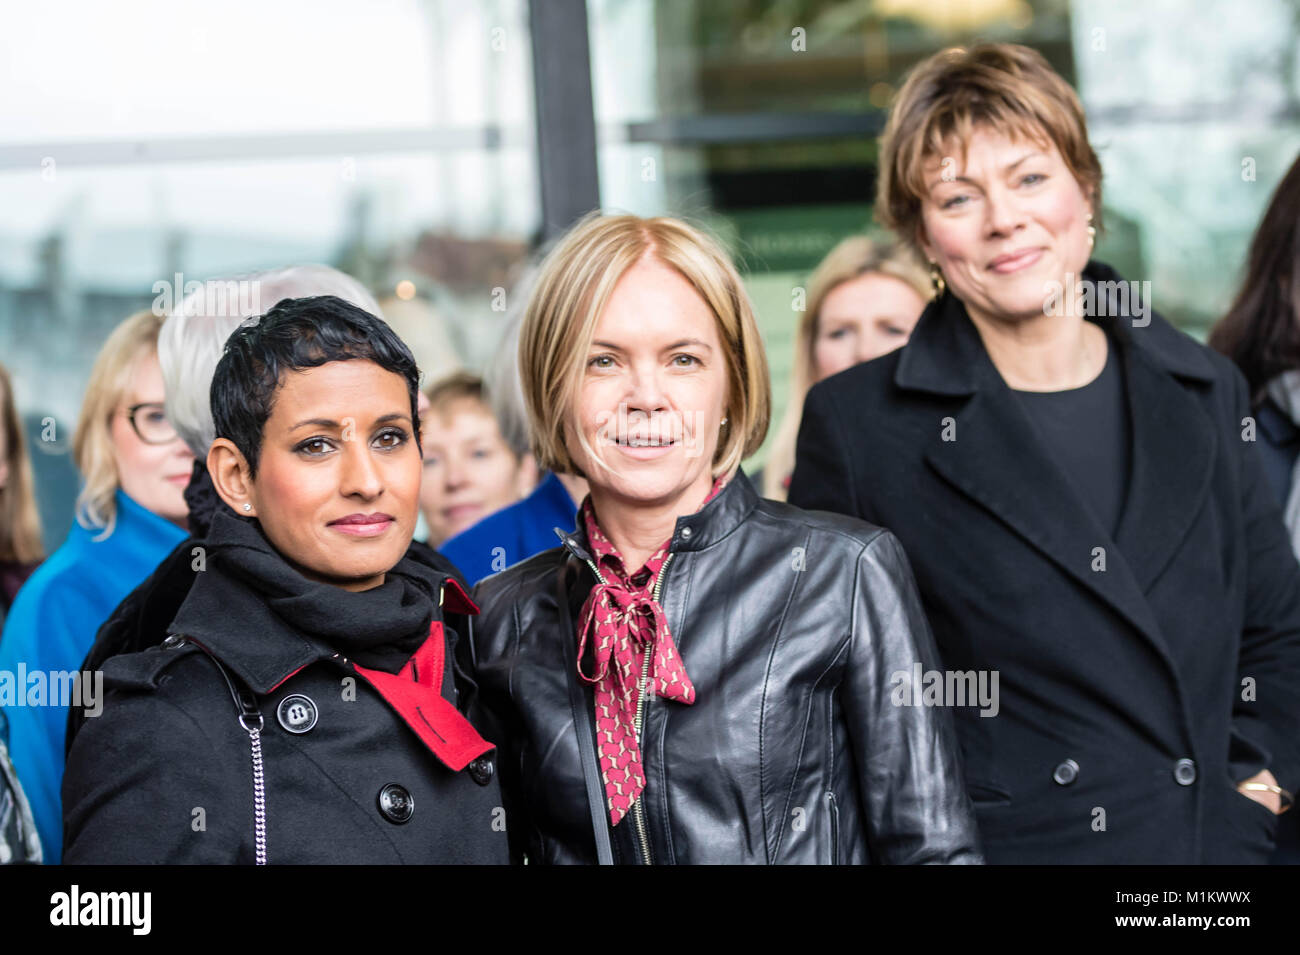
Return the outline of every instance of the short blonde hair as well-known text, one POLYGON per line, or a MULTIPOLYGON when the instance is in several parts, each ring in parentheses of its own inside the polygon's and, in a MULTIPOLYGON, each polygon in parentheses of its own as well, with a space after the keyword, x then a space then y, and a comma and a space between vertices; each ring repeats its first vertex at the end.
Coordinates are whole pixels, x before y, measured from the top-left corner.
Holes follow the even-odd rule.
POLYGON ((116 519, 116 492, 121 482, 113 452, 111 429, 112 416, 130 389, 133 375, 139 360, 156 353, 158 338, 164 319, 150 311, 143 311, 130 316, 115 328, 101 349, 94 363, 83 400, 73 442, 73 459, 84 483, 76 502, 76 520, 87 529, 103 528, 98 540, 112 535, 116 519))
POLYGON ((922 198, 929 193, 924 180, 924 165, 943 155, 954 141, 964 152, 975 127, 984 126, 1013 137, 1055 146, 1072 174, 1091 201, 1095 224, 1100 230, 1102 167, 1088 140, 1084 111, 1076 93, 1038 52, 1022 45, 997 43, 947 49, 928 58, 912 69, 892 106, 880 144, 876 218, 897 232, 903 240, 917 248, 922 198))
POLYGON ((676 218, 650 218, 594 212, 583 218, 559 241, 543 262, 522 321, 519 338, 519 368, 534 453, 540 467, 563 473, 579 473, 565 443, 565 426, 576 401, 597 322, 621 276, 646 255, 677 271, 696 290, 715 316, 728 372, 728 424, 712 460, 712 475, 733 474, 743 460, 759 449, 768 430, 771 398, 766 357, 752 306, 736 269, 721 246, 703 232, 676 218))
POLYGON ((787 492, 784 483, 794 469, 797 439, 806 394, 816 380, 814 345, 820 326, 820 311, 828 295, 841 284, 871 272, 901 280, 926 300, 932 295, 929 278, 912 247, 895 242, 878 242, 862 234, 842 239, 816 267, 809 280, 806 307, 800 318, 796 334, 790 388, 783 417, 766 459, 763 480, 763 496, 777 500, 786 500, 787 492))

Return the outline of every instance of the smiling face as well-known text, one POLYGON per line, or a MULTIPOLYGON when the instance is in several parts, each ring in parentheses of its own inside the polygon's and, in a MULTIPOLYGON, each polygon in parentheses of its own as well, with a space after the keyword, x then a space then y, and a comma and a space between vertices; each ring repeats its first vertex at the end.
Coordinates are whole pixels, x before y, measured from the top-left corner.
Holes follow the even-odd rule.
POLYGON ((728 395, 727 361, 715 318, 706 302, 680 273, 653 258, 643 257, 619 279, 597 321, 574 408, 565 428, 566 448, 591 485, 593 496, 632 506, 664 506, 689 498, 696 504, 707 495, 713 480, 711 469, 728 395), (586 448, 576 439, 579 428, 586 439, 586 448))
POLYGON ((535 469, 530 466, 531 458, 518 459, 506 443, 491 412, 478 401, 462 399, 424 417, 424 469, 421 490, 421 508, 431 531, 430 542, 436 545, 519 499, 528 491, 535 469))
POLYGON ((1050 283, 1066 284, 1066 273, 1080 274, 1092 248, 1087 230, 1091 203, 1054 146, 1011 138, 981 126, 973 130, 963 165, 960 148, 947 160, 934 158, 925 165, 926 196, 922 196, 920 242, 927 256, 938 264, 948 285, 976 320, 1017 321, 1043 316, 1050 283))
POLYGON ((825 297, 819 310, 812 352, 817 382, 854 365, 883 355, 906 343, 926 304, 924 299, 908 284, 900 279, 877 272, 868 272, 838 284, 825 297))
POLYGON ((192 473, 194 454, 166 423, 163 410, 164 392, 162 373, 156 352, 149 350, 140 356, 133 368, 130 381, 122 399, 112 413, 110 436, 120 487, 136 503, 168 521, 184 526, 188 515, 184 492, 192 473), (132 408, 136 408, 136 422, 141 432, 152 437, 170 434, 172 438, 162 443, 146 443, 133 426, 129 417, 132 408))
POLYGON ((407 380, 367 360, 345 360, 283 374, 263 434, 256 478, 248 479, 246 460, 229 439, 218 438, 209 454, 208 467, 223 498, 238 514, 256 517, 271 544, 306 577, 358 592, 383 584, 385 575, 403 556, 411 542, 417 518, 421 468, 420 454, 415 441, 407 380))

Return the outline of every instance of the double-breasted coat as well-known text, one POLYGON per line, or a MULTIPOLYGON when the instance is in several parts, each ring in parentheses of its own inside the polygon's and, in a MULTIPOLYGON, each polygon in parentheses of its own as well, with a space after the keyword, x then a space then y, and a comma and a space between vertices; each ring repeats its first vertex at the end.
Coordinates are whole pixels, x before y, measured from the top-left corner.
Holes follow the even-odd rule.
MULTIPOLYGON (((899 538, 910 560, 946 670, 997 672, 1000 699, 995 717, 968 707, 954 710, 966 776, 989 863, 1249 862, 1266 860, 1278 821, 1270 811, 1236 791, 1236 783, 1267 767, 1292 793, 1300 783, 1300 574, 1258 456, 1246 383, 1233 365, 1153 314, 1100 294, 1091 319, 1109 328, 1125 380, 1133 446, 1124 509, 1115 534, 1099 523, 1047 449, 991 361, 961 302, 950 293, 928 306, 906 347, 814 385, 807 398, 789 500, 797 506, 840 511, 882 525, 899 538)), ((1090 263, 1085 280, 1119 281, 1110 268, 1090 263)))

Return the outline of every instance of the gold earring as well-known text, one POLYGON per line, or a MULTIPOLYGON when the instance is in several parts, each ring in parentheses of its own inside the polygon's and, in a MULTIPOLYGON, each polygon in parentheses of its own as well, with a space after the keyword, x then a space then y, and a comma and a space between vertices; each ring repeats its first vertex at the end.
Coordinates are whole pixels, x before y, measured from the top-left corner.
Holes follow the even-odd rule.
POLYGON ((941 270, 935 261, 931 260, 930 265, 930 275, 934 292, 934 298, 937 299, 943 296, 946 286, 941 270))

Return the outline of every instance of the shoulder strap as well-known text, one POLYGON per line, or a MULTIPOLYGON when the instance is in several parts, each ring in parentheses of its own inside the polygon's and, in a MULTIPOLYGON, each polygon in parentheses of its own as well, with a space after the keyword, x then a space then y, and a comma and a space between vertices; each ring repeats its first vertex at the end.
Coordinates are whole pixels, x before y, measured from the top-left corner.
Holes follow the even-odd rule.
MULTIPOLYGON (((263 757, 260 737, 264 722, 254 693, 246 683, 230 671, 206 647, 194 640, 187 640, 204 651, 205 655, 214 665, 225 681, 237 711, 239 724, 249 734, 253 775, 254 833, 256 865, 267 865, 266 811, 263 757)), ((182 641, 189 639, 181 636, 182 641)))
POLYGON ((565 579, 570 565, 567 560, 558 569, 556 581, 556 595, 561 626, 560 637, 565 650, 565 681, 568 688, 587 794, 599 865, 613 865, 613 859, 603 787, 595 752, 591 709, 587 706, 584 694, 577 678, 576 633, 571 616, 565 579))

